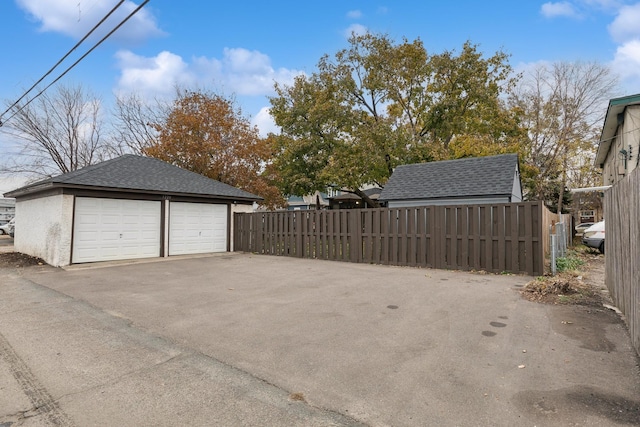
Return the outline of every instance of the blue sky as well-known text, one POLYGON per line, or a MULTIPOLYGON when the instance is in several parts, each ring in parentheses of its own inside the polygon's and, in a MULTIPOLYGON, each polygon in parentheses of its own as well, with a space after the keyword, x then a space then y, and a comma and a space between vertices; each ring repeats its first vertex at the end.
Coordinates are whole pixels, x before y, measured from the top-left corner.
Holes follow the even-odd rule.
MULTIPOLYGON (((512 55, 510 64, 520 71, 540 62, 594 60, 609 64, 622 76, 620 95, 640 93, 640 1, 592 0, 568 0, 559 2, 498 0, 485 1, 465 0, 446 2, 416 1, 393 2, 349 1, 297 2, 177 2, 173 0, 151 0, 137 15, 61 80, 63 84, 81 84, 97 93, 107 109, 113 101, 115 93, 137 91, 149 97, 170 95, 175 85, 205 87, 235 96, 244 113, 265 132, 273 129, 266 110, 275 80, 287 84, 299 73, 312 73, 319 58, 347 46, 347 36, 351 31, 385 33, 397 40, 420 38, 429 51, 458 50, 467 39, 489 55, 500 49, 512 55)), ((3 46, 0 64, 0 101, 11 101, 18 97, 59 59, 100 19, 116 4, 118 0, 5 0, 0 3, 0 37, 3 46)), ((64 69, 89 48, 92 43, 85 43, 59 70, 64 69)), ((127 1, 120 9, 119 18, 142 1, 127 1)), ((0 146, 13 143, 0 136, 0 146)), ((0 184, 0 192, 10 190, 0 184)))

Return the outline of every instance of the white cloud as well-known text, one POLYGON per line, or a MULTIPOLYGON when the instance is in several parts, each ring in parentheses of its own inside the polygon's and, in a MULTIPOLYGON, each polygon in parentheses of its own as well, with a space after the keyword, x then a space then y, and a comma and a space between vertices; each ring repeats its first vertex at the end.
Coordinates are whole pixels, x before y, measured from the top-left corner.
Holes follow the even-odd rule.
POLYGON ((359 10, 352 10, 347 12, 347 17, 351 19, 358 19, 362 17, 362 12, 359 10))
POLYGON ((212 86, 239 95, 261 96, 274 94, 273 83, 292 84, 295 77, 303 72, 283 68, 274 69, 268 56, 260 52, 239 48, 225 48, 221 59, 202 57, 193 58, 189 64, 183 58, 173 53, 165 51, 154 57, 144 57, 136 55, 129 51, 120 51, 117 55, 121 72, 117 90, 127 92, 137 92, 153 96, 172 94, 175 86, 212 86))
POLYGON ((261 137, 266 137, 269 133, 273 133, 277 134, 280 133, 280 129, 275 123, 272 117, 269 112, 269 107, 263 107, 253 119, 251 123, 258 127, 259 131, 261 137))
POLYGON ((133 91, 154 96, 161 96, 174 92, 174 86, 188 86, 196 82, 196 77, 190 72, 188 64, 183 61, 181 57, 170 52, 164 51, 154 57, 147 57, 139 56, 129 51, 119 51, 116 55, 121 72, 117 88, 122 91, 133 91))
POLYGON ((613 61, 612 62, 611 66, 614 71, 621 76, 623 85, 625 87, 631 88, 630 92, 637 93, 640 86, 640 40, 636 39, 628 42, 618 47, 613 61))
POLYGON ((619 8, 622 4, 621 0, 580 0, 587 6, 593 6, 605 10, 615 10, 619 8))
POLYGON ((363 35, 367 33, 368 31, 367 27, 364 26, 360 24, 351 24, 344 32, 345 37, 348 38, 352 36, 352 34, 359 35, 363 35))
POLYGON ((613 22, 608 27, 610 34, 614 40, 619 43, 623 43, 636 38, 640 38, 640 3, 633 5, 624 6, 620 8, 618 14, 613 22))
MULTIPOLYGON (((40 30, 44 32, 55 32, 64 34, 77 39, 81 38, 92 28, 112 9, 115 4, 114 0, 94 0, 90 2, 62 0, 15 0, 19 7, 29 14, 32 19, 40 24, 40 30)), ((162 35, 162 31, 158 28, 154 18, 146 8, 142 8, 125 24, 113 34, 112 39, 130 42, 138 42, 147 38, 162 35)), ((112 29, 134 10, 139 6, 130 1, 126 1, 99 28, 97 32, 101 37, 112 29)))
POLYGON ((565 1, 566 2, 548 2, 543 4, 541 8, 541 14, 548 18, 553 18, 562 16, 569 17, 579 17, 579 14, 574 5, 570 3, 565 1))

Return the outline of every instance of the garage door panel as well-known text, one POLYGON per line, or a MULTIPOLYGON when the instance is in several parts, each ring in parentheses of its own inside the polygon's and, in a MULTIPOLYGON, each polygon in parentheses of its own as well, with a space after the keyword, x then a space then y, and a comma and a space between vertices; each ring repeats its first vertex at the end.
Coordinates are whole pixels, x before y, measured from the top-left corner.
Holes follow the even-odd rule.
POLYGON ((193 254, 198 253, 225 252, 227 247, 227 206, 218 204, 187 203, 173 202, 170 206, 170 212, 169 255, 193 254))
POLYGON ((160 256, 160 243, 161 227, 160 220, 161 204, 157 201, 150 201, 115 199, 77 197, 75 209, 73 263, 153 257, 160 256))

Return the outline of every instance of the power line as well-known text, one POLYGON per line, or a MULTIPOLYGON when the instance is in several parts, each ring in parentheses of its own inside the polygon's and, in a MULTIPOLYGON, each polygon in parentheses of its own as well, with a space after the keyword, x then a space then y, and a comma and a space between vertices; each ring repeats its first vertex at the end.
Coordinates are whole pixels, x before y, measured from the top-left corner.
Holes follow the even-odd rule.
MULTIPOLYGON (((43 89, 14 112, 6 121, 10 120, 16 115, 30 104, 34 100, 44 93, 49 88, 56 83, 81 61, 108 38, 123 25, 151 0, 145 0, 123 20, 100 40, 83 55, 70 66, 66 69, 55 79, 43 89)), ((35 87, 39 83, 45 78, 81 43, 119 7, 125 0, 121 0, 93 29, 70 51, 48 72, 9 108, 0 115, 0 118, 9 111, 35 87)), ((0 127, 4 124, 0 121, 0 127)))
POLYGON ((40 83, 48 76, 76 49, 104 22, 110 16, 123 4, 125 0, 119 0, 121 1, 91 29, 76 45, 72 48, 50 69, 36 82, 18 99, 0 115, 0 124, 2 123, 1 118, 14 107, 36 87, 40 83))

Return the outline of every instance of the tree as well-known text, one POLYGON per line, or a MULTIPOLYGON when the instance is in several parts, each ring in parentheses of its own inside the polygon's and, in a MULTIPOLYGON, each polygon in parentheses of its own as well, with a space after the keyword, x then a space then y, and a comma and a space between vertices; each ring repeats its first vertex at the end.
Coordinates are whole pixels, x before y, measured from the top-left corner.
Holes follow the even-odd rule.
MULTIPOLYGON (((142 154, 148 148, 158 142, 157 124, 166 122, 168 116, 171 110, 172 103, 161 99, 155 99, 151 101, 146 100, 136 93, 116 96, 116 102, 114 107, 113 118, 112 147, 121 154, 127 153, 142 154)), ((181 89, 176 89, 176 98, 181 97, 181 89)))
POLYGON ((102 136, 101 103, 97 97, 81 86, 59 86, 53 93, 45 92, 28 105, 20 104, 12 109, 13 116, 0 130, 20 143, 16 153, 5 160, 1 170, 6 173, 19 173, 40 177, 69 172, 103 160, 109 156, 109 148, 102 136))
POLYGON ((318 62, 318 71, 309 76, 298 76, 291 86, 276 84, 276 96, 271 98, 271 113, 282 132, 275 138, 277 155, 275 165, 280 174, 279 186, 287 194, 304 195, 333 186, 356 193, 371 206, 377 205, 358 189, 366 184, 384 185, 397 164, 518 151, 525 135, 520 128, 516 112, 506 110, 499 96, 515 83, 509 76, 511 71, 505 54, 501 52, 485 59, 474 44, 465 43, 459 55, 449 51, 438 55, 429 55, 420 40, 396 44, 386 36, 368 34, 351 36, 348 48, 340 51, 332 58, 326 55, 318 62))
POLYGON ((241 110, 235 107, 233 102, 218 95, 202 92, 182 91, 176 99, 164 121, 150 124, 157 134, 148 146, 141 144, 142 153, 256 194, 264 198, 264 205, 270 208, 283 205, 284 201, 281 194, 271 182, 273 178, 273 171, 268 168, 272 152, 272 142, 268 139, 260 138, 258 131, 242 114, 241 110))
POLYGON ((606 110, 606 104, 617 84, 617 79, 606 66, 595 62, 559 62, 548 65, 540 65, 525 75, 510 96, 510 105, 521 110, 523 123, 528 130, 529 139, 523 171, 523 183, 530 199, 535 198, 546 201, 549 206, 557 206, 559 210, 563 210, 565 188, 577 185, 593 186, 599 184, 583 180, 587 177, 595 178, 595 174, 584 174, 585 158, 592 159, 595 153, 603 116, 606 110))

